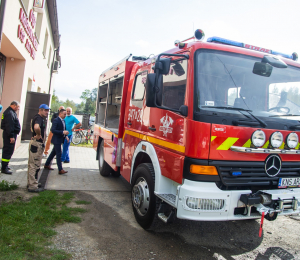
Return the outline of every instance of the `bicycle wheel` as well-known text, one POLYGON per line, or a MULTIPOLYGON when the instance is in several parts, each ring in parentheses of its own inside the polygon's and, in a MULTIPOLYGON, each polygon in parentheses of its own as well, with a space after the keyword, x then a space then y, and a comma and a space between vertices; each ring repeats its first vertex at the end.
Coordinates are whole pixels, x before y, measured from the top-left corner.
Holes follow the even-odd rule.
POLYGON ((77 132, 73 135, 72 142, 74 145, 78 145, 80 142, 81 144, 82 136, 79 132, 77 132))
POLYGON ((90 144, 93 144, 93 134, 91 133, 92 134, 88 134, 88 142, 90 142, 90 144))

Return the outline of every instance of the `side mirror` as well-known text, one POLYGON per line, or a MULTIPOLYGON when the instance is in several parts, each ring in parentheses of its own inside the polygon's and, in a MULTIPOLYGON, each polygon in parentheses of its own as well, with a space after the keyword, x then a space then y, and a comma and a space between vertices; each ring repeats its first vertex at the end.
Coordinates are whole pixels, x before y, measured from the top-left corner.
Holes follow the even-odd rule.
POLYGON ((156 107, 155 100, 155 88, 154 90, 155 83, 156 73, 151 73, 147 75, 146 84, 145 83, 146 93, 146 106, 149 107, 156 107))
POLYGON ((188 114, 188 106, 184 105, 181 105, 179 109, 180 114, 186 117, 188 114))
POLYGON ((255 62, 253 69, 253 72, 254 74, 266 77, 270 77, 270 76, 272 72, 273 67, 270 64, 266 63, 259 62, 255 62))
POLYGON ((161 74, 151 73, 147 75, 146 85, 146 106, 150 107, 154 107, 161 106, 162 104, 163 81, 163 75, 161 74), (155 86, 156 74, 158 78, 157 80, 157 84, 155 86))
POLYGON ((162 58, 157 61, 156 61, 154 69, 156 73, 157 71, 158 69, 159 74, 167 75, 169 73, 170 69, 171 59, 169 58, 162 58))
POLYGON ((272 66, 278 68, 286 68, 288 67, 286 63, 277 57, 270 56, 266 55, 262 60, 262 63, 270 64, 272 66))

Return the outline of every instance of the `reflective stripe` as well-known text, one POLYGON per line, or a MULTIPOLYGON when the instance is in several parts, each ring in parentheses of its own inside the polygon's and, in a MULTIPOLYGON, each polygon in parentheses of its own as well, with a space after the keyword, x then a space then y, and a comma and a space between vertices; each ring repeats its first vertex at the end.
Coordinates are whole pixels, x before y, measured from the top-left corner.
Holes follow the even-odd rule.
POLYGON ((2 161, 7 162, 11 161, 9 160, 11 159, 6 159, 2 158, 2 161))
POLYGON ((250 139, 241 147, 245 147, 249 148, 251 145, 251 140, 250 139))
POLYGON ((2 118, 0 119, 4 119, 4 114, 2 114, 2 118))
POLYGON ((262 148, 268 148, 269 144, 269 141, 267 141, 263 146, 262 148))
POLYGON ((124 140, 126 134, 133 136, 140 139, 145 140, 151 143, 159 145, 182 153, 186 152, 185 151, 185 147, 181 145, 176 144, 166 141, 153 137, 148 136, 146 135, 140 134, 136 132, 128 130, 125 130, 124 134, 123 139, 124 140))
POLYGON ((229 148, 240 138, 236 138, 230 137, 226 139, 217 149, 218 150, 229 150, 229 148))
POLYGON ((217 136, 211 136, 211 141, 212 143, 213 139, 214 141, 217 136))

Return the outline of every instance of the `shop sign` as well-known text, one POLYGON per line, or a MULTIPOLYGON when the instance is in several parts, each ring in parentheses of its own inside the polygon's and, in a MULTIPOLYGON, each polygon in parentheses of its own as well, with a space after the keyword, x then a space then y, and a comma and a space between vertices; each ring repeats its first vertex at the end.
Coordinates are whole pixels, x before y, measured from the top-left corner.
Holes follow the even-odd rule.
POLYGON ((20 9, 20 13, 19 18, 22 25, 23 26, 19 25, 18 28, 18 37, 21 41, 23 44, 25 41, 26 34, 27 34, 30 41, 26 39, 25 47, 30 54, 33 59, 35 59, 35 51, 36 53, 38 47, 38 43, 34 34, 33 30, 36 24, 36 19, 34 15, 33 10, 30 10, 29 19, 27 17, 25 13, 21 7, 20 9))

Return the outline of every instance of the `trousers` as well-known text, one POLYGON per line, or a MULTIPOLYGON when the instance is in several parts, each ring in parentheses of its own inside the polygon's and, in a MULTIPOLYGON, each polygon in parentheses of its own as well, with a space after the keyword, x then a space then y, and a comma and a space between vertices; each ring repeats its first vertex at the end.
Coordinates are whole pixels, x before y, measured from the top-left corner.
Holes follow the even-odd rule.
POLYGON ((4 131, 3 132, 3 142, 2 155, 2 159, 1 164, 2 164, 1 168, 4 170, 7 167, 14 152, 15 144, 17 139, 17 135, 13 136, 15 137, 15 141, 14 143, 10 143, 10 138, 8 134, 4 131))
POLYGON ((72 138, 73 136, 71 135, 67 137, 69 138, 69 143, 65 138, 63 145, 63 150, 62 154, 61 159, 62 162, 66 162, 64 161, 68 162, 70 161, 69 152, 70 142, 71 144, 72 138))
POLYGON ((47 141, 45 146, 45 150, 44 152, 47 156, 48 154, 48 152, 50 148, 51 142, 53 135, 52 131, 50 131, 49 136, 48 134, 47 141))
POLYGON ((28 189, 32 189, 33 190, 38 189, 38 174, 40 170, 41 163, 44 150, 44 144, 40 142, 37 142, 36 139, 32 139, 29 144, 29 150, 28 169, 28 189))
POLYGON ((60 171, 62 170, 61 153, 62 155, 61 148, 61 144, 54 144, 54 146, 50 154, 47 159, 46 164, 45 162, 45 166, 49 166, 55 155, 56 155, 56 163, 57 161, 58 170, 60 171))

